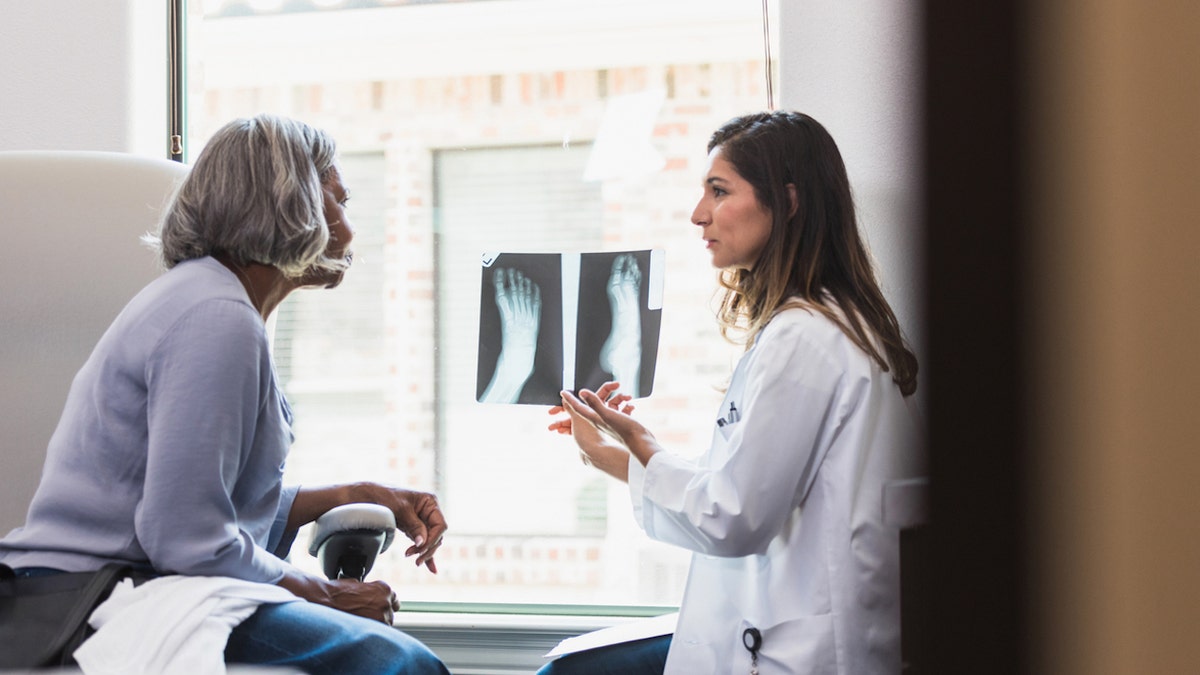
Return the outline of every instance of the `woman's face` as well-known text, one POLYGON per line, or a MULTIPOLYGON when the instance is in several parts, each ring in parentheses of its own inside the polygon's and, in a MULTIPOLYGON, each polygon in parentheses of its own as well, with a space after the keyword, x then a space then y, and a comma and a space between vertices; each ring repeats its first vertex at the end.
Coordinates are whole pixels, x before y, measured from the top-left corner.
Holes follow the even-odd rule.
MULTIPOLYGON (((346 215, 345 206, 349 198, 349 193, 342 180, 339 171, 335 165, 322 185, 324 215, 330 234, 325 254, 332 259, 344 258, 350 255, 350 245, 354 235, 354 230, 346 215)), ((325 270, 314 270, 305 275, 303 285, 333 288, 341 283, 344 273, 325 270)))
POLYGON ((741 177, 721 155, 721 145, 710 151, 708 169, 704 178, 703 195, 694 209, 691 221, 702 228, 702 236, 706 247, 711 254, 713 267, 720 268, 751 269, 765 246, 772 228, 772 213, 757 199, 752 185, 741 177))

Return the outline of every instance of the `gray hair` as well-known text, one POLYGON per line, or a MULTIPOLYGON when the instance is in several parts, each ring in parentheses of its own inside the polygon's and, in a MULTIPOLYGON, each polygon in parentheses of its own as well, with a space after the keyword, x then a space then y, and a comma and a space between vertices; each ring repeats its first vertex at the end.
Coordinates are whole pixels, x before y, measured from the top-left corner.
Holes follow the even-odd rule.
POLYGON ((335 169, 335 142, 324 132, 296 120, 261 113, 251 118, 234 120, 217 131, 208 142, 170 202, 158 232, 146 235, 143 240, 160 255, 162 264, 168 269, 180 262, 223 252, 239 264, 258 263, 274 266, 292 279, 313 268, 345 269, 345 260, 327 258, 324 253, 330 236, 324 215, 322 184, 335 169))

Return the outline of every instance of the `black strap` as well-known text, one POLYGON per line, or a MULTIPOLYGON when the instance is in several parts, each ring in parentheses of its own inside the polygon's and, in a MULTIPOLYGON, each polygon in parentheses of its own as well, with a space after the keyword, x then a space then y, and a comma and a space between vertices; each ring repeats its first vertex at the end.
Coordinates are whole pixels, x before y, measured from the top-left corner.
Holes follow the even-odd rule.
POLYGON ((0 563, 0 581, 15 579, 15 572, 12 568, 7 565, 0 563))
MULTIPOLYGON (((108 563, 101 568, 89 582, 61 624, 62 630, 49 643, 50 649, 64 649, 76 635, 79 627, 85 625, 91 613, 111 592, 116 583, 130 572, 130 565, 121 563, 108 563)), ((72 645, 71 652, 79 645, 72 645)))
POLYGON ((70 604, 60 616, 51 623, 42 623, 49 633, 44 633, 44 642, 40 650, 32 646, 37 656, 30 663, 36 667, 47 665, 74 665, 74 660, 71 656, 92 632, 87 620, 97 605, 107 600, 117 582, 129 576, 133 568, 126 563, 111 562, 92 573, 65 573, 25 579, 14 579, 14 584, 32 580, 45 591, 53 591, 55 586, 65 590, 69 577, 90 574, 87 582, 76 591, 58 591, 71 596, 70 604))

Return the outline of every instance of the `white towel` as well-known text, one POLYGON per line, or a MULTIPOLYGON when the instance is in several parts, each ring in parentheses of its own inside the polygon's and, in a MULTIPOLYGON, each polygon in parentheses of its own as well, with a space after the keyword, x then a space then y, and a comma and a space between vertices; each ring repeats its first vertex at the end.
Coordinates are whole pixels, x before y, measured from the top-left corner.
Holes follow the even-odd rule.
POLYGON ((224 653, 230 631, 255 611, 260 604, 299 601, 296 596, 279 586, 218 577, 168 576, 154 579, 135 587, 129 579, 121 581, 107 600, 95 609, 88 622, 98 630, 75 651, 74 657, 86 675, 202 675, 226 673, 224 653))

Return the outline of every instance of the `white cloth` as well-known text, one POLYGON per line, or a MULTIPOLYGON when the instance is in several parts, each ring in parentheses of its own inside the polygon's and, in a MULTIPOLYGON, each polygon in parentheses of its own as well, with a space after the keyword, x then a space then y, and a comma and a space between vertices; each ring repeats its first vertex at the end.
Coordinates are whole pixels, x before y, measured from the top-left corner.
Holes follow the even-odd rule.
POLYGON ((224 652, 230 631, 253 613, 260 604, 299 601, 297 597, 282 587, 221 577, 168 576, 154 579, 135 587, 130 580, 121 581, 108 599, 95 609, 88 622, 98 630, 75 651, 74 656, 85 675, 204 675, 225 673, 224 652))
POLYGON ((868 675, 899 672, 898 531, 882 524, 882 493, 885 482, 921 474, 917 420, 895 383, 831 321, 817 313, 791 308, 775 317, 736 366, 708 452, 695 463, 661 451, 644 467, 635 459, 630 462, 629 484, 636 518, 650 537, 694 551, 677 629, 668 656, 666 675, 750 672, 751 658, 742 641, 743 631, 755 626, 763 637, 757 665, 761 674, 868 675))

